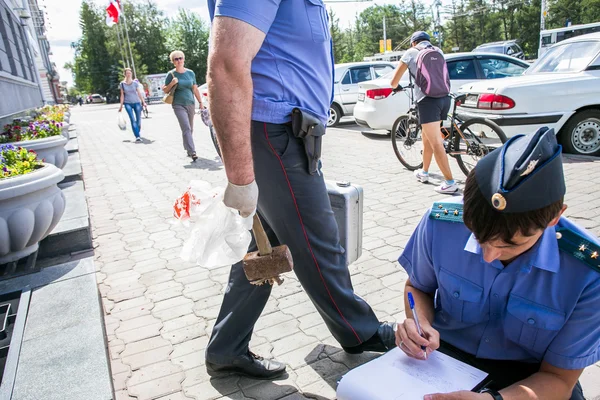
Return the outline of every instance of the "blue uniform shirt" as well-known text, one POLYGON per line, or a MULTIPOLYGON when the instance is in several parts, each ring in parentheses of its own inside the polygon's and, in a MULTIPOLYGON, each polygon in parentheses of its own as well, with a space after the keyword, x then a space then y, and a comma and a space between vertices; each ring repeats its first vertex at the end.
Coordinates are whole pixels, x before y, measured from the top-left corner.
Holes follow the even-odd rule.
POLYGON ((600 274, 567 252, 560 250, 556 236, 556 228, 567 228, 595 243, 599 242, 566 218, 561 218, 557 227, 547 228, 535 246, 505 267, 497 260, 489 264, 483 260, 481 247, 470 231, 461 223, 430 219, 427 213, 414 232, 399 260, 408 274, 413 286, 427 293, 436 293, 434 326, 440 333, 441 339, 479 358, 537 362, 545 361, 556 367, 566 369, 581 369, 600 360, 600 274))
POLYGON ((277 124, 289 122, 291 118, 291 111, 297 107, 312 114, 325 123, 327 119, 329 107, 333 100, 333 60, 327 12, 322 0, 208 0, 208 4, 211 20, 216 16, 232 17, 243 21, 257 28, 266 34, 266 38, 252 63, 252 77, 254 86, 252 120, 277 124))

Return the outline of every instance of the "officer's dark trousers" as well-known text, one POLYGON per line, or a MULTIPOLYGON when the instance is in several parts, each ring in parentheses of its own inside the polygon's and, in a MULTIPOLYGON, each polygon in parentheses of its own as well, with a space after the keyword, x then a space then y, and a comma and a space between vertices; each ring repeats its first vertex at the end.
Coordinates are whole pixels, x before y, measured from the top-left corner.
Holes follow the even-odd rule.
MULTIPOLYGON (((345 265, 344 251, 339 242, 339 234, 322 175, 309 175, 307 167, 307 157, 301 140, 294 137, 289 123, 280 125, 252 121, 252 147, 256 180, 259 190, 258 211, 272 245, 286 244, 290 249, 294 263, 294 272, 334 337, 342 346, 355 346, 375 335, 380 323, 369 305, 354 293, 348 269, 345 265)), ((235 357, 246 353, 254 326, 268 300, 272 287, 267 284, 258 286, 248 283, 241 262, 232 266, 222 305, 206 353, 207 360, 214 363, 227 364, 235 357)), ((256 251, 254 240, 249 250, 256 251)), ((290 336, 297 332, 289 331, 290 336)))
MULTIPOLYGON (((506 360, 494 360, 478 358, 455 347, 447 343, 442 341, 439 351, 453 357, 488 373, 491 381, 486 387, 493 389, 498 391, 524 379, 539 371, 540 364, 536 363, 529 363, 506 360)), ((581 386, 578 381, 573 390, 570 400, 585 400, 581 386)))

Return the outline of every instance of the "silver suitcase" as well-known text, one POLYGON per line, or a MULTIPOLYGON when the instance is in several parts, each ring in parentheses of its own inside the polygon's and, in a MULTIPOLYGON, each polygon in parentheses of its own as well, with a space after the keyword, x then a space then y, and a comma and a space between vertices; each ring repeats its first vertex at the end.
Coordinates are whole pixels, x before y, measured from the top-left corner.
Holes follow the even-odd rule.
POLYGON ((355 261, 361 256, 362 252, 363 214, 363 204, 364 196, 362 187, 348 182, 325 181, 332 207, 338 227, 340 238, 340 243, 345 250, 346 266, 355 261))

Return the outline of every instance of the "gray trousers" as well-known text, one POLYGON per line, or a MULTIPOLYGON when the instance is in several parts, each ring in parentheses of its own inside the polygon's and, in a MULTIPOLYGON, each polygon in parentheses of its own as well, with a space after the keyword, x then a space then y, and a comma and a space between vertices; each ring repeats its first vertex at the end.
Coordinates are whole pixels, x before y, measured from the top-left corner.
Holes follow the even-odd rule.
MULTIPOLYGON (((302 141, 293 136, 290 123, 278 125, 252 121, 252 148, 256 181, 259 188, 258 212, 272 245, 286 244, 290 249, 294 262, 294 271, 299 281, 335 339, 344 346, 355 346, 375 335, 380 323, 369 305, 354 293, 348 269, 342 256, 344 251, 340 244, 337 224, 330 203, 323 176, 309 174, 306 155, 302 141)), ((242 263, 238 263, 232 266, 222 305, 206 351, 206 360, 219 364, 230 364, 233 358, 246 353, 254 326, 266 304, 272 288, 269 284, 258 286, 250 284, 244 273, 242 263)), ((256 246, 253 240, 249 249, 255 252, 256 246)), ((289 336, 297 332, 290 331, 289 336)))
POLYGON ((183 145, 188 155, 196 154, 195 147, 193 139, 193 130, 195 111, 195 105, 183 105, 173 104, 172 107, 177 118, 182 132, 183 145))

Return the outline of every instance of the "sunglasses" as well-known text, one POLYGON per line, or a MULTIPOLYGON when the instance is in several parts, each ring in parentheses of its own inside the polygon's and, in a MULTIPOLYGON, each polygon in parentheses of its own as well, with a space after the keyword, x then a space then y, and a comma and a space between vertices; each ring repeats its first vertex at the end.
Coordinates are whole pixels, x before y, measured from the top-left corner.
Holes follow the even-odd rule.
POLYGON ((173 61, 177 61, 184 60, 184 58, 182 57, 176 57, 178 58, 174 58, 173 61))

